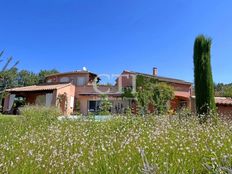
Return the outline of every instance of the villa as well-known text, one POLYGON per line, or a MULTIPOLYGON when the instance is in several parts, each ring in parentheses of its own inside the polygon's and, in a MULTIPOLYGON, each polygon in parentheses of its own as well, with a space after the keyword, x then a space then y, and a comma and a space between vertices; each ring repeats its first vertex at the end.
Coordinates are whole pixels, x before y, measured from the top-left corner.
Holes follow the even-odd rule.
POLYGON ((99 83, 100 79, 97 74, 91 72, 84 69, 82 70, 64 73, 59 73, 47 76, 44 84, 23 87, 19 87, 6 90, 7 94, 4 100, 4 111, 8 112, 12 109, 14 102, 16 98, 23 98, 27 104, 34 105, 41 105, 49 107, 55 106, 60 108, 64 115, 69 115, 73 114, 77 111, 86 116, 89 112, 96 112, 99 108, 101 98, 103 94, 107 95, 109 99, 112 103, 111 113, 123 113, 126 108, 131 108, 132 112, 136 112, 136 102, 132 99, 126 100, 122 98, 122 89, 129 87, 133 87, 137 75, 140 75, 153 78, 166 83, 173 87, 174 91, 175 97, 170 103, 172 109, 177 110, 183 107, 187 107, 191 108, 191 102, 192 84, 188 82, 182 80, 158 76, 158 72, 157 68, 153 68, 153 74, 147 74, 131 71, 124 70, 119 76, 116 80, 115 85, 100 85, 99 83))

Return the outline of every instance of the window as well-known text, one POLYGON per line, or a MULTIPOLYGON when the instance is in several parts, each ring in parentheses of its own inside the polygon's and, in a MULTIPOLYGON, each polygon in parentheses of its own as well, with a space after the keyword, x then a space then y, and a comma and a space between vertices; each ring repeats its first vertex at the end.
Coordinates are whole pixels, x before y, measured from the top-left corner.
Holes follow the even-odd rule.
POLYGON ((69 78, 67 77, 62 77, 61 79, 60 77, 60 82, 69 82, 69 78))
POLYGON ((80 86, 84 86, 86 82, 86 78, 84 77, 77 77, 77 85, 80 86))
POLYGON ((179 103, 179 109, 186 108, 188 104, 186 100, 180 100, 179 103))
POLYGON ((46 95, 39 95, 36 97, 35 104, 35 105, 44 106, 46 105, 46 95))
POLYGON ((100 101, 89 101, 88 106, 88 111, 91 112, 95 112, 99 111, 100 105, 100 101))

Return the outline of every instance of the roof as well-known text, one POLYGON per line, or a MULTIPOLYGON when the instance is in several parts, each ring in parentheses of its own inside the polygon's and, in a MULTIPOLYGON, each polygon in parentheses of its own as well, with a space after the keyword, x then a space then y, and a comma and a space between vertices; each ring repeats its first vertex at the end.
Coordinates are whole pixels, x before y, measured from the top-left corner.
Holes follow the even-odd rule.
POLYGON ((96 76, 98 75, 89 71, 79 70, 76 71, 67 72, 61 73, 57 73, 46 76, 47 79, 47 77, 58 76, 63 75, 78 74, 84 74, 88 73, 93 75, 96 76))
POLYGON ((50 84, 46 85, 46 84, 41 85, 37 85, 22 87, 13 88, 5 90, 8 92, 22 92, 37 91, 43 91, 54 90, 63 88, 71 85, 71 83, 68 83, 64 84, 50 84))
POLYGON ((133 74, 145 76, 157 79, 158 80, 164 82, 168 82, 175 83, 184 84, 193 85, 191 84, 193 83, 182 80, 173 78, 169 78, 160 76, 156 76, 149 74, 137 72, 125 70, 124 72, 132 73, 133 74))
POLYGON ((222 97, 215 97, 215 103, 219 105, 232 105, 232 98, 222 97))
MULTIPOLYGON (((215 103, 218 105, 232 105, 232 98, 224 97, 215 97, 215 103)), ((195 96, 192 96, 193 99, 195 99, 195 96)))

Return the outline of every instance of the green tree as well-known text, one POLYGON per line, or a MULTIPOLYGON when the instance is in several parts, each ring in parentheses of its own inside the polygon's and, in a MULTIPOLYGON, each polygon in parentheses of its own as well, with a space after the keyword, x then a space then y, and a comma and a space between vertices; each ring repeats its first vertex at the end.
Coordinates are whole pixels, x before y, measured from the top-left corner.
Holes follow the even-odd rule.
POLYGON ((1 100, 0 107, 2 104, 2 100, 4 96, 6 87, 7 88, 9 88, 17 86, 17 79, 16 81, 17 75, 17 70, 16 66, 18 65, 19 61, 17 61, 12 65, 11 65, 13 58, 14 57, 8 57, 5 62, 3 58, 2 60, 1 58, 3 55, 4 51, 2 51, 1 53, 0 51, 0 62, 3 63, 4 63, 0 71, 0 102, 1 100))
POLYGON ((222 96, 225 97, 232 97, 232 86, 226 86, 223 91, 222 96))
POLYGON ((36 74, 32 72, 25 70, 21 70, 18 74, 18 86, 26 86, 35 85, 39 83, 39 76, 36 74))
POLYGON ((18 65, 19 61, 17 61, 11 65, 12 61, 13 61, 13 57, 10 57, 5 60, 1 58, 3 55, 4 51, 1 51, 0 53, 0 62, 3 63, 4 63, 0 71, 0 92, 3 93, 3 91, 7 88, 13 87, 17 86, 17 79, 16 81, 17 75, 17 70, 16 66, 18 65))
POLYGON ((211 39, 206 37, 202 35, 200 35, 195 39, 194 48, 194 53, 193 58, 194 56, 194 75, 195 85, 196 105, 196 109, 198 114, 209 114, 212 110, 214 113, 216 106, 215 107, 214 91, 214 87, 212 74, 211 65, 211 53, 210 55, 211 47, 211 39))
POLYGON ((174 96, 173 88, 165 83, 156 83, 153 87, 152 92, 153 90, 153 101, 155 109, 158 115, 159 114, 164 114, 168 111, 170 106, 168 102, 175 97, 174 96))
POLYGON ((154 78, 139 75, 137 76, 136 85, 137 88, 136 97, 140 111, 142 115, 147 114, 149 110, 148 111, 149 104, 152 104, 157 114, 164 114, 168 111, 169 107, 168 102, 174 97, 174 93, 172 87, 165 83, 161 83, 159 82, 154 78))
POLYGON ((228 84, 218 83, 219 84, 215 84, 214 88, 215 92, 215 96, 222 97, 230 97, 231 99, 232 95, 232 84, 228 84))
POLYGON ((41 83, 44 83, 45 82, 45 78, 46 76, 58 73, 60 72, 55 69, 51 69, 53 70, 41 70, 38 75, 39 79, 40 84, 41 83))
POLYGON ((225 85, 222 83, 217 83, 219 84, 214 84, 215 97, 216 96, 223 96, 223 92, 226 85, 225 85))
POLYGON ((136 80, 136 92, 135 97, 137 101, 138 107, 140 111, 140 114, 143 115, 148 113, 148 108, 149 104, 153 104, 153 95, 152 88, 153 86, 157 81, 153 78, 148 77, 140 75, 137 75, 136 80))
POLYGON ((17 78, 17 68, 13 68, 5 70, 0 73, 0 90, 3 92, 5 89, 10 88, 16 87, 18 85, 17 78))

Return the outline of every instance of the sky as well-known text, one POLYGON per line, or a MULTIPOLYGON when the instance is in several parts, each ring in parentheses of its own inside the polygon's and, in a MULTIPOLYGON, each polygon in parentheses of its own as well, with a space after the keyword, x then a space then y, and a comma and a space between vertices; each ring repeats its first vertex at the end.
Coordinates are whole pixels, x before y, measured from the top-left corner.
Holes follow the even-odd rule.
POLYGON ((125 70, 129 70, 147 73, 152 73, 152 68, 157 67, 159 76, 171 77, 193 82, 193 48, 194 40, 198 34, 204 34, 212 39, 212 66, 214 81, 216 82, 231 83, 232 81, 232 12, 232 0, 224 0, 220 1, 216 0, 20 0, 0 0, 1 4, 0 15, 0 50, 5 50, 3 58, 13 56, 14 60, 20 60, 18 68, 38 72, 42 69, 56 69, 62 72, 78 70, 84 67, 93 72, 100 74, 118 74, 125 70))

